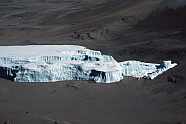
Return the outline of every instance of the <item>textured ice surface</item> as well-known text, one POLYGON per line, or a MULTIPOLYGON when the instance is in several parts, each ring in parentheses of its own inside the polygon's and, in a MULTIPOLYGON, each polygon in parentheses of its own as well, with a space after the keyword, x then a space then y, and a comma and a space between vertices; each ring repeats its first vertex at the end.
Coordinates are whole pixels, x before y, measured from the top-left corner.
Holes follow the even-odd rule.
POLYGON ((0 77, 4 78, 18 82, 52 82, 64 80, 92 80, 101 83, 107 83, 116 82, 122 80, 126 76, 130 76, 138 78, 144 78, 153 79, 160 74, 169 69, 177 65, 176 63, 171 64, 171 61, 164 61, 163 63, 159 64, 146 63, 137 61, 133 61, 117 62, 113 57, 108 55, 104 55, 99 51, 91 50, 81 46, 69 45, 29 45, 27 46, 0 46, 0 77))

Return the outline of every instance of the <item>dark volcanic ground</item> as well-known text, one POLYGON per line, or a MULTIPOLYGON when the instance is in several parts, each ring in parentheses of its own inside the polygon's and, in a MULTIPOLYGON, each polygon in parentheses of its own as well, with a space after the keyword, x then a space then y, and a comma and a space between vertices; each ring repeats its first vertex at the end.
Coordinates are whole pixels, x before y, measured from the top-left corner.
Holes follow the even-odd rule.
POLYGON ((86 0, 0 0, 0 45, 17 45, 40 44, 73 44, 85 46, 91 49, 99 50, 107 54, 111 55, 119 61, 123 61, 133 59, 148 62, 160 62, 163 60, 172 60, 180 65, 168 71, 154 80, 146 80, 126 79, 117 83, 109 84, 96 84, 92 82, 84 81, 66 81, 55 83, 45 84, 17 84, 13 82, 2 79, 0 81, 0 124, 126 124, 186 124, 186 118, 186 63, 186 6, 181 6, 173 9, 166 6, 167 0, 86 0))

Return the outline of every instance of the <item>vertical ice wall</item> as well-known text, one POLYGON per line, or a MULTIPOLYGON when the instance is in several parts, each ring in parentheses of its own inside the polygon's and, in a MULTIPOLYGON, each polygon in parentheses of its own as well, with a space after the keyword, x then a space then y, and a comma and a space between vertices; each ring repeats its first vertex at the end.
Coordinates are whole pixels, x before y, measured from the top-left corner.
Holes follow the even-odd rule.
POLYGON ((167 70, 177 65, 170 62, 172 61, 164 61, 163 63, 159 64, 146 63, 137 61, 127 61, 118 63, 112 56, 106 55, 102 55, 100 51, 91 50, 81 46, 67 45, 30 45, 28 46, 0 46, 0 77, 4 78, 18 82, 51 82, 65 80, 92 80, 101 83, 107 83, 116 82, 122 80, 126 76, 130 76, 140 78, 148 78, 152 79, 167 70))
POLYGON ((122 67, 123 75, 128 76, 130 76, 138 78, 144 78, 153 79, 159 75, 160 74, 161 74, 171 68, 175 67, 178 64, 174 63, 170 62, 172 61, 164 61, 160 64, 147 63, 136 61, 124 61, 126 62, 121 62, 120 64, 122 67))

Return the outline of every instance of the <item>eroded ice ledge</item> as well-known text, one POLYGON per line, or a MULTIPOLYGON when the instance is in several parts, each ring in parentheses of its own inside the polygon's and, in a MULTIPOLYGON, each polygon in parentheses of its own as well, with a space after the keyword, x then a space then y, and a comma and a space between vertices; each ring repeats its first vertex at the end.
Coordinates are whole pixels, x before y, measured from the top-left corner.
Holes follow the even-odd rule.
POLYGON ((144 78, 153 79, 164 72, 171 68, 175 67, 177 64, 170 61, 164 61, 160 64, 147 63, 136 61, 131 61, 117 62, 113 57, 108 55, 104 55, 99 51, 94 51, 81 46, 71 45, 29 45, 27 46, 0 46, 0 77, 3 78, 18 82, 52 82, 66 80, 92 80, 101 83, 107 83, 116 82, 122 80, 125 76, 129 76, 139 78, 144 78))

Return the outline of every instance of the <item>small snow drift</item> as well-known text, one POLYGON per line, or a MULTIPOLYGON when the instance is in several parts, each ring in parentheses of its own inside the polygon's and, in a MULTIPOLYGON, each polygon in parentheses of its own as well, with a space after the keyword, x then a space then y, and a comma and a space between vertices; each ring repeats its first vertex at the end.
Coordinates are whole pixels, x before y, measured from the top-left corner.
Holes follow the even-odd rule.
POLYGON ((137 61, 133 61, 117 62, 113 57, 108 55, 104 55, 99 51, 91 50, 81 46, 69 45, 30 45, 26 46, 0 46, 0 77, 3 78, 18 82, 52 82, 66 80, 92 80, 96 82, 103 83, 107 83, 116 82, 122 80, 126 76, 130 76, 138 78, 144 78, 153 79, 160 74, 169 69, 177 65, 176 63, 171 64, 171 61, 164 61, 163 63, 159 64, 146 63, 137 61))

